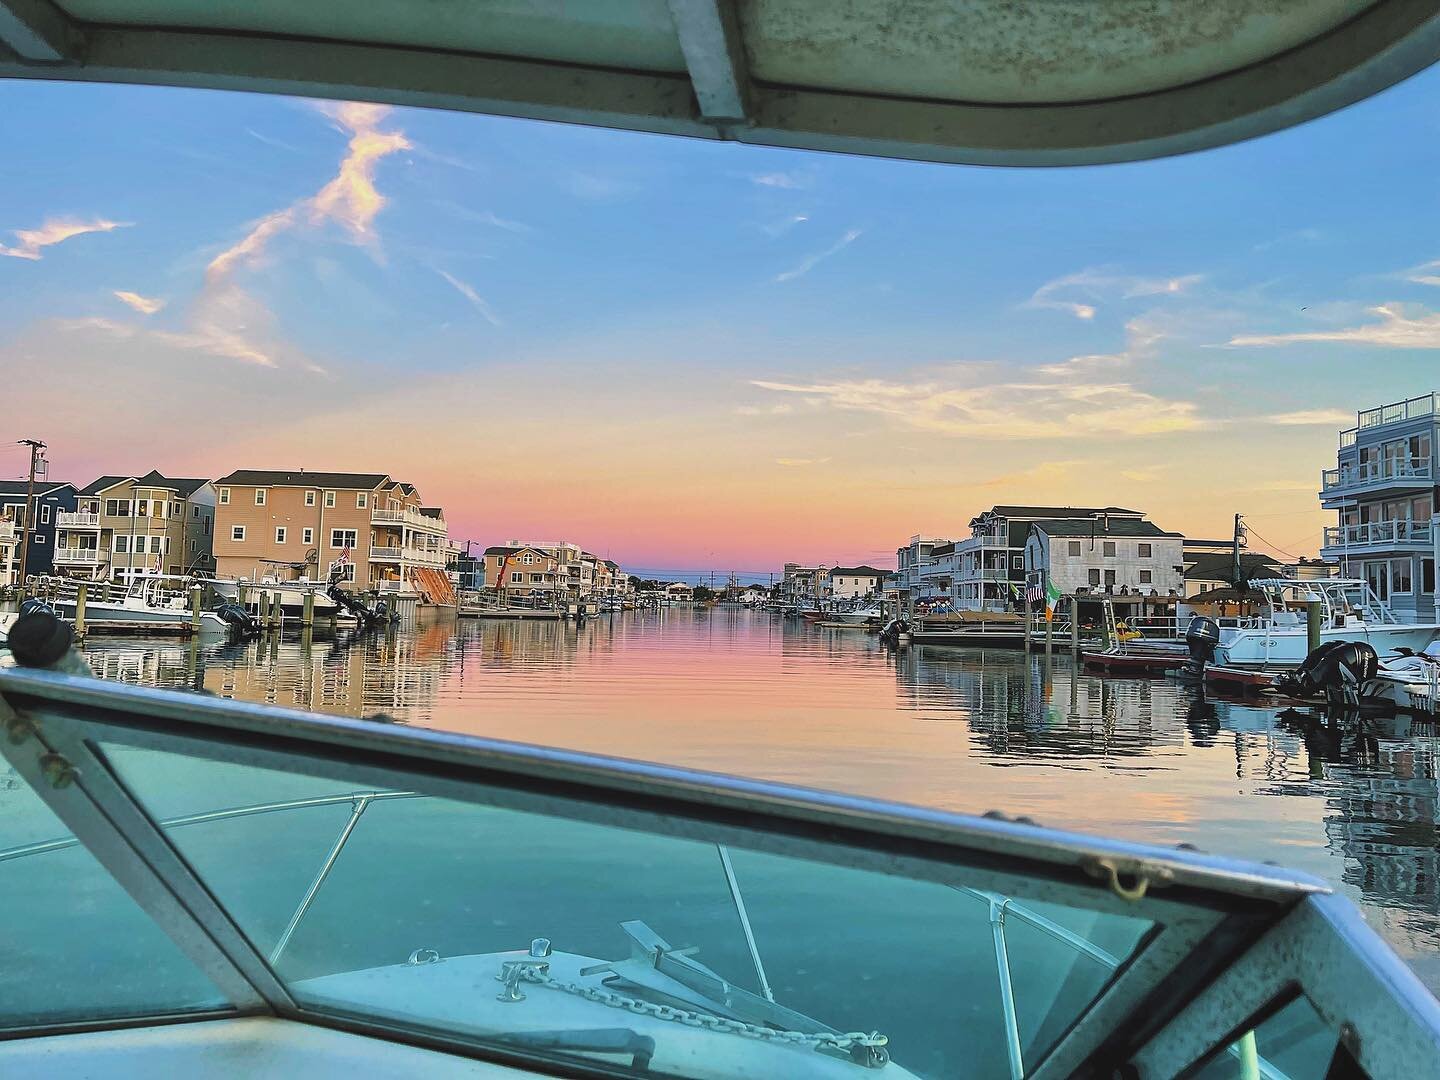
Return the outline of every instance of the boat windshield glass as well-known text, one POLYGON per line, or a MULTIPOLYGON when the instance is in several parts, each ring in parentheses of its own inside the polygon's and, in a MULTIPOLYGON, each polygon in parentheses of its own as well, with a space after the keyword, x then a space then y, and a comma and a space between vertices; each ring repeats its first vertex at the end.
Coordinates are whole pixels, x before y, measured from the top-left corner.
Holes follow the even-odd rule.
POLYGON ((614 1066, 646 1063, 653 1074, 693 1077, 765 1075, 884 1077, 1009 1076, 1055 1044, 1147 942, 1156 925, 1149 920, 1009 895, 608 824, 603 811, 583 820, 514 809, 503 792, 467 791, 466 802, 418 791, 379 790, 321 777, 334 769, 282 771, 107 743, 101 747, 110 765, 280 977, 302 1009, 522 1053, 614 1066))
POLYGON ((221 994, 8 765, 0 764, 0 890, 11 930, 0 944, 0 1030, 46 1027, 140 1016, 229 1010, 221 994))

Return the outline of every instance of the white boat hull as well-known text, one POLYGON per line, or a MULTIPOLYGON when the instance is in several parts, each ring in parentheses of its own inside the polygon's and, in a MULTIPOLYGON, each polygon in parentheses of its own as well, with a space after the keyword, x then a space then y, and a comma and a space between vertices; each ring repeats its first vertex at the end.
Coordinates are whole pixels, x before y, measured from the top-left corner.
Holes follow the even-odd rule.
MULTIPOLYGON (((86 605, 86 623, 180 624, 188 623, 193 619, 190 610, 131 606, 124 604, 89 601, 86 605)), ((218 614, 203 610, 200 614, 200 634, 207 636, 228 636, 229 626, 218 614)), ((69 622, 75 619, 75 601, 60 600, 52 603, 57 615, 69 622)))
MULTIPOLYGON (((1297 628, 1222 628, 1214 662, 1221 666, 1250 668, 1299 666, 1308 654, 1308 637, 1306 629, 1302 626, 1297 628)), ((1321 643, 1333 641, 1362 641, 1371 645, 1382 659, 1395 656, 1402 647, 1418 654, 1440 639, 1440 624, 1392 624, 1355 625, 1321 629, 1321 643)))

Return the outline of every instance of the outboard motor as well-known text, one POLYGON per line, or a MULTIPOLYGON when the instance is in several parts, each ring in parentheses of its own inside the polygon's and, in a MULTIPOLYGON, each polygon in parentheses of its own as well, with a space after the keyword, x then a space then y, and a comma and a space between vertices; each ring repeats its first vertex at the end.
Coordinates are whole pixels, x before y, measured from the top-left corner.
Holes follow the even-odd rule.
POLYGON ((910 625, 905 619, 890 619, 881 630, 880 637, 882 643, 892 646, 898 646, 901 634, 910 634, 910 625))
POLYGON ((1324 696, 1329 705, 1359 707, 1365 684, 1377 677, 1379 659, 1375 649, 1366 642, 1331 641, 1323 643, 1309 654, 1299 667, 1279 682, 1276 687, 1281 693, 1304 698, 1324 696))
POLYGON ((1220 634, 1219 627, 1215 620, 1202 616, 1193 616, 1187 628, 1185 638, 1189 652, 1190 659, 1180 673, 1180 677, 1188 681, 1198 681, 1203 679, 1205 667, 1213 661, 1220 634))
POLYGON ((19 606, 18 615, 23 616, 28 614, 43 613, 55 616, 56 612, 52 605, 44 600, 37 598, 28 598, 19 606))
POLYGON ((236 636, 246 638, 258 635, 261 631, 261 625, 242 605, 233 601, 228 601, 221 604, 215 609, 215 613, 223 619, 236 636))

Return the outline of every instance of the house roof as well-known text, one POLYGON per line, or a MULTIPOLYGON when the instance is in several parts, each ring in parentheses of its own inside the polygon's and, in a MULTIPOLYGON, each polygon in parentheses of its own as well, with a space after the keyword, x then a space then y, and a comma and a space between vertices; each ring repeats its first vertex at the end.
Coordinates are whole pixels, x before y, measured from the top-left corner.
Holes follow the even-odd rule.
POLYGON ((412 483, 391 480, 386 486, 386 490, 397 490, 405 494, 414 494, 417 489, 412 483))
MULTIPOLYGON (((26 496, 28 491, 28 480, 0 481, 0 496, 6 497, 21 496, 26 496)), ((66 482, 53 483, 48 481, 37 481, 35 488, 35 497, 39 498, 50 494, 62 488, 74 488, 73 484, 66 482)))
POLYGON ((105 475, 98 478, 90 484, 79 490, 78 494, 85 495, 93 495, 101 492, 120 483, 134 480, 134 477, 128 476, 105 475))
MULTIPOLYGON (((1232 581, 1233 560, 1231 555, 1215 555, 1201 556, 1183 575, 1189 580, 1215 580, 1232 581)), ((1242 571, 1247 578, 1259 576, 1272 576, 1282 567, 1280 562, 1266 555, 1254 553, 1240 553, 1242 571)))
POLYGON ((1095 518, 1031 522, 1032 527, 1043 531, 1049 536, 1082 537, 1149 537, 1182 538, 1182 534, 1163 530, 1152 522, 1130 518, 1112 518, 1107 521, 1095 518))
POLYGON ((389 481, 388 474, 366 474, 335 472, 282 471, 260 470, 237 470, 215 481, 217 485, 231 484, 241 486, 327 488, 372 490, 389 481))
POLYGON ((1116 515, 1143 516, 1142 512, 1130 509, 1113 506, 1105 507, 1064 507, 1021 505, 996 505, 972 520, 972 525, 987 517, 1053 519, 1098 517, 1105 514, 1116 515))
POLYGON ((832 575, 865 576, 882 578, 891 572, 866 565, 854 567, 835 567, 830 571, 832 575))
POLYGON ((439 507, 420 507, 418 512, 424 516, 438 519, 443 517, 443 509, 439 507))

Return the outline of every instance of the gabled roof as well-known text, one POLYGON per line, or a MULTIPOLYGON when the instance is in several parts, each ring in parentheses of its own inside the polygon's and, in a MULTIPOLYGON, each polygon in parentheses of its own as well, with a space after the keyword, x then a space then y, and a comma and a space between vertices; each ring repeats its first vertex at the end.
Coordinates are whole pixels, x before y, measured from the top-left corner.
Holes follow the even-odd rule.
POLYGON ((122 483, 135 480, 135 477, 127 476, 106 475, 98 478, 90 484, 79 490, 78 494, 85 495, 94 495, 122 483))
POLYGON ((259 470, 239 470, 213 481, 218 485, 281 487, 324 488, 371 490, 378 488, 389 481, 388 474, 366 474, 334 472, 281 471, 259 470))
POLYGON ((866 565, 854 567, 836 567, 831 570, 832 575, 865 576, 882 578, 891 572, 866 565))
POLYGON ((397 490, 406 495, 414 494, 417 490, 414 485, 409 483, 396 481, 392 481, 386 485, 386 490, 397 490))
POLYGON ((1003 504, 995 506, 979 515, 970 522, 972 526, 985 518, 1021 518, 1044 519, 1084 518, 1096 517, 1104 514, 1143 517, 1143 512, 1114 506, 1104 507, 1064 507, 1003 504))
MULTIPOLYGON (((0 497, 26 496, 28 491, 28 480, 0 481, 0 497)), ((74 488, 73 484, 66 482, 37 481, 35 487, 34 494, 37 499, 49 495, 63 488, 74 488)))
POLYGON ((1107 521, 1097 518, 1031 522, 1031 527, 1043 531, 1050 536, 1111 538, 1116 537, 1147 537, 1182 538, 1182 534, 1163 530, 1152 522, 1130 518, 1111 518, 1107 521))

